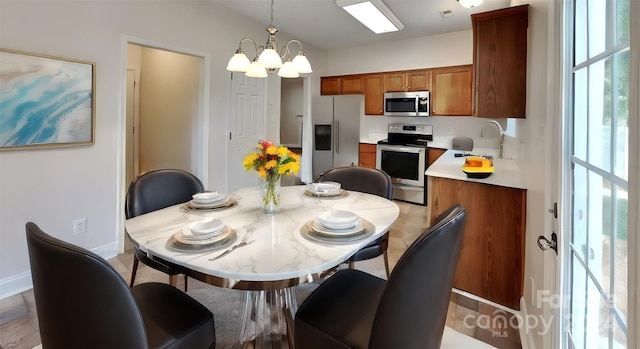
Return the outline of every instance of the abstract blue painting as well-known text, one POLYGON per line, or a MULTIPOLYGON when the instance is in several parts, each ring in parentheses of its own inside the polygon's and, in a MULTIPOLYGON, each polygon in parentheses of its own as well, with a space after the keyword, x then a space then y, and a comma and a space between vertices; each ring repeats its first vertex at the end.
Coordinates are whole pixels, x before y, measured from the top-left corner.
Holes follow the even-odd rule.
POLYGON ((95 101, 95 63, 87 62, 0 49, 0 150, 15 150, 20 149, 94 144, 95 101))

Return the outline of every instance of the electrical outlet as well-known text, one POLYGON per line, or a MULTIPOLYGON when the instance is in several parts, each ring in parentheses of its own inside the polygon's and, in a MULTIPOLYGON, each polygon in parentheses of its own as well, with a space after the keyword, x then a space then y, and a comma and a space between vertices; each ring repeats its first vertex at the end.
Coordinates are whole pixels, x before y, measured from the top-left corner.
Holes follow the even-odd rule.
POLYGON ((75 220, 74 223, 74 235, 83 234, 87 232, 87 219, 85 218, 80 218, 82 219, 75 220))
POLYGON ((452 129, 451 127, 447 127, 446 131, 447 133, 447 135, 451 135, 452 133, 452 129))

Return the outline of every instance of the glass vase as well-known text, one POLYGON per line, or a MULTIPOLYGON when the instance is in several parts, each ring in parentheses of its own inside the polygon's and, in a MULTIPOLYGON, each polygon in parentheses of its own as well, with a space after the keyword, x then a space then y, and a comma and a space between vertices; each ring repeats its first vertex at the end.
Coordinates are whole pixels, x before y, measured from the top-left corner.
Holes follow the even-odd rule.
POLYGON ((268 176, 261 180, 260 191, 261 197, 263 204, 263 212, 267 214, 274 214, 280 211, 279 203, 280 205, 280 175, 275 176, 268 176))

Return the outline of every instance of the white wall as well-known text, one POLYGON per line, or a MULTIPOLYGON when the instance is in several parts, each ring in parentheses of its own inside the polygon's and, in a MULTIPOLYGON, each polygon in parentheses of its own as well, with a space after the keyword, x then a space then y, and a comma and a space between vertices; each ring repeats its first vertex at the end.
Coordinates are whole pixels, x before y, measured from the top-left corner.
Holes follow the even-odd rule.
POLYGON ((281 100, 280 137, 280 143, 289 146, 301 147, 301 131, 300 127, 302 123, 303 107, 303 81, 300 77, 295 79, 285 79, 281 80, 282 91, 281 100))
POLYGON ((193 173, 197 173, 196 165, 192 160, 191 154, 197 153, 196 148, 197 144, 193 129, 198 124, 200 76, 201 76, 200 65, 202 58, 144 47, 142 51, 142 60, 139 84, 140 96, 140 124, 138 128, 140 157, 139 157, 140 173, 162 168, 170 168, 181 169, 193 173))
MULTIPOLYGON (((27 221, 34 221, 54 236, 96 251, 106 257, 114 256, 118 249, 118 235, 123 223, 122 209, 124 197, 123 162, 126 47, 122 42, 124 37, 134 37, 192 51, 208 53, 210 60, 210 111, 208 183, 226 183, 225 145, 212 140, 225 139, 227 127, 228 91, 228 73, 225 69, 228 59, 235 51, 241 37, 265 38, 264 26, 207 1, 21 1, 1 0, 0 5, 0 47, 48 55, 96 62, 96 140, 94 145, 66 148, 0 152, 0 299, 31 287, 24 226, 27 221), (87 217, 88 233, 73 236, 72 221, 82 217, 87 217)), ((319 94, 319 76, 324 74, 327 59, 324 51, 304 43, 305 53, 313 65, 314 73, 310 76, 313 93, 319 94)), ((285 33, 278 33, 281 40, 292 39, 285 33)))

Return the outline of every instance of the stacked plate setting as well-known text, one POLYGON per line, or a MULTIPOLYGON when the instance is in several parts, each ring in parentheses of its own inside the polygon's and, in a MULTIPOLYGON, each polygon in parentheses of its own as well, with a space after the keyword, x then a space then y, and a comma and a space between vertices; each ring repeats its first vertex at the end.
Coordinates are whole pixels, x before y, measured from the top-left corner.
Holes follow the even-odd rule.
POLYGON ((364 228, 362 219, 356 214, 352 212, 341 210, 331 210, 333 211, 328 211, 321 214, 313 221, 312 227, 315 232, 325 235, 336 236, 343 236, 361 233, 364 228))
POLYGON ((229 234, 223 234, 226 230, 226 225, 219 219, 209 218, 191 223, 188 227, 185 227, 180 231, 175 234, 175 238, 180 242, 187 244, 208 244, 224 238, 229 234))
POLYGON ((308 184, 304 194, 315 197, 334 197, 339 196, 344 194, 345 192, 341 187, 341 183, 328 181, 322 182, 312 183, 308 184))
POLYGON ((230 199, 225 194, 216 192, 204 192, 202 193, 197 193, 192 196, 193 199, 189 202, 189 206, 196 208, 215 208, 224 206, 228 203, 230 199))

